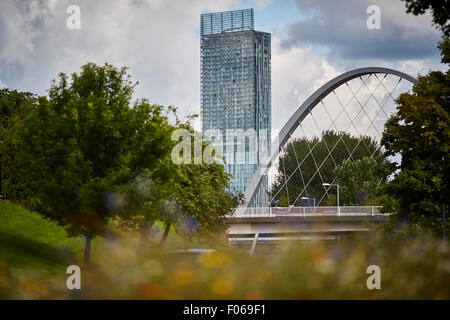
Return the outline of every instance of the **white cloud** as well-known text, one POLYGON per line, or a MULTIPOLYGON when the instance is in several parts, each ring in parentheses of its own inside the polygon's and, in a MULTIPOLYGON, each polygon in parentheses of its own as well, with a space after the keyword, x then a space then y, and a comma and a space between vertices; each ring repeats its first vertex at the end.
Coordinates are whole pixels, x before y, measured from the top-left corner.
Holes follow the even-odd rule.
POLYGON ((272 116, 273 114, 272 128, 280 130, 289 118, 306 98, 327 81, 338 75, 338 72, 332 67, 322 58, 310 53, 310 47, 292 47, 284 50, 280 45, 280 41, 275 35, 272 39, 272 116))
MULTIPOLYGON (((188 1, 160 1, 156 0, 140 1, 123 0, 113 1, 75 1, 81 10, 81 30, 70 30, 66 28, 67 6, 74 3, 74 1, 16 2, 8 0, 0 3, 1 21, 0 27, 2 42, 7 44, 0 51, 1 76, 22 90, 27 90, 44 94, 52 79, 60 72, 78 72, 80 66, 90 61, 101 64, 108 62, 118 66, 127 65, 140 83, 137 89, 137 96, 146 97, 156 103, 179 106, 182 112, 199 112, 199 97, 200 47, 197 33, 200 13, 205 10, 224 10, 239 5, 239 0, 211 1, 192 0, 188 1)), ((257 1, 262 5, 268 1, 257 1)))
POLYGON ((437 55, 436 43, 440 38, 440 32, 431 26, 431 15, 427 13, 418 17, 411 14, 407 14, 404 3, 398 1, 378 0, 376 4, 380 9, 381 28, 377 30, 369 30, 366 24, 369 16, 366 11, 369 6, 374 4, 372 0, 349 0, 341 2, 338 7, 333 0, 316 1, 310 0, 296 1, 299 11, 309 14, 292 24, 287 33, 287 37, 283 42, 283 46, 309 44, 325 46, 330 49, 327 57, 329 61, 340 59, 351 61, 370 58, 374 59, 397 60, 432 57, 437 55))
MULTIPOLYGON (((198 34, 200 15, 203 11, 219 11, 239 8, 243 3, 238 0, 210 1, 206 0, 174 1, 152 0, 117 0, 113 1, 69 0, 26 1, 2 0, 0 6, 0 78, 12 88, 45 94, 50 85, 50 81, 60 72, 78 72, 80 66, 90 61, 101 64, 108 62, 118 66, 126 65, 139 83, 136 90, 136 96, 149 98, 152 102, 179 107, 181 116, 200 111, 200 42, 198 34), (66 28, 66 7, 75 3, 81 7, 81 30, 70 30, 66 28)), ((287 48, 280 45, 281 34, 277 32, 272 37, 272 99, 273 129, 280 129, 300 104, 319 87, 343 71, 367 65, 392 67, 411 74, 424 73, 430 68, 435 69, 442 67, 435 59, 421 60, 387 61, 383 60, 331 61, 324 55, 313 54, 310 46, 297 44, 287 48)), ((256 0, 251 3, 261 8, 269 4, 271 0, 256 0)), ((383 5, 383 16, 395 15, 383 5)), ((403 22, 405 26, 412 23, 410 19, 403 22)))
POLYGON ((265 7, 274 1, 275 0, 255 0, 254 2, 256 6, 256 8, 261 9, 265 7))

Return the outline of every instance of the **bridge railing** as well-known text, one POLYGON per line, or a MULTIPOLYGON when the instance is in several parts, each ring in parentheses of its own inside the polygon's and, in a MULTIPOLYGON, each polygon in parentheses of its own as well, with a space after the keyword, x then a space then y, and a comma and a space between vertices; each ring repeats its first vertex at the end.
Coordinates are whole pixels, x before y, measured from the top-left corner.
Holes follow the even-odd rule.
POLYGON ((380 210, 381 206, 327 206, 305 207, 297 207, 291 206, 289 207, 252 207, 246 208, 244 207, 236 208, 233 213, 228 216, 234 217, 257 216, 303 215, 305 216, 318 215, 339 215, 343 216, 360 215, 381 215, 380 210))

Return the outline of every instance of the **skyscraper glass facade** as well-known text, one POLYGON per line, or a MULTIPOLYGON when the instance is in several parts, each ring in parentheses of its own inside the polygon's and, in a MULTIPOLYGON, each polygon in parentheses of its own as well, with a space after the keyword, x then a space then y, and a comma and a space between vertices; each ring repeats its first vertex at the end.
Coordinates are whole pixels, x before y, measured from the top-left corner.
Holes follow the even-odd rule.
MULTIPOLYGON (((253 26, 254 22, 253 9, 204 14, 201 15, 201 91, 202 131, 206 134, 212 130, 220 130, 224 142, 222 152, 225 157, 225 170, 232 175, 230 186, 230 191, 234 193, 243 193, 258 165, 264 148, 270 149, 271 109, 271 34, 255 31, 253 26), (254 140, 250 138, 252 133, 256 135, 254 140)), ((266 179, 253 205, 264 206, 267 202, 267 193, 268 183, 266 179)))

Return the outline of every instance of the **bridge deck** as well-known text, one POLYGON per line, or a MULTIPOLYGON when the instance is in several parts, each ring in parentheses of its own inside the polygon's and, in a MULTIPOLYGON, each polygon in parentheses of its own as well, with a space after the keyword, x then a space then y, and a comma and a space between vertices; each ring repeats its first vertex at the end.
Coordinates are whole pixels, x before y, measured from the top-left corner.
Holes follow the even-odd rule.
POLYGON ((373 226, 383 224, 388 218, 390 214, 383 214, 379 212, 378 207, 341 207, 339 211, 336 207, 324 207, 308 208, 296 207, 294 208, 250 208, 251 214, 240 214, 236 212, 232 215, 227 216, 225 220, 228 227, 228 237, 230 242, 234 242, 253 241, 255 247, 257 242, 289 240, 328 240, 339 239, 339 235, 348 234, 358 232, 365 232, 373 230, 373 226), (317 212, 310 212, 313 210, 317 212))

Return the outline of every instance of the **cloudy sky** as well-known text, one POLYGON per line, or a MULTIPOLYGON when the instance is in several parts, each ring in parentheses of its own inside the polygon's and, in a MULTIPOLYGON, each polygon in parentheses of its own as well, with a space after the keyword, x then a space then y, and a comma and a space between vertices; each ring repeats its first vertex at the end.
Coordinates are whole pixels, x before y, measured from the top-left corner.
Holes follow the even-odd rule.
POLYGON ((44 95, 58 72, 77 72, 82 65, 89 61, 101 64, 108 62, 118 66, 128 66, 135 79, 139 82, 135 97, 144 97, 155 103, 180 107, 180 115, 200 112, 200 55, 199 22, 201 13, 253 7, 255 11, 255 29, 272 33, 272 93, 273 127, 278 129, 302 102, 317 88, 341 72, 364 66, 380 66, 393 68, 414 75, 427 73, 430 69, 443 69, 436 46, 441 34, 432 27, 429 15, 417 17, 405 14, 404 3, 399 0, 348 0, 344 1, 324 0, 320 1, 304 0, 118 0, 0 0, 0 85, 24 91, 29 91, 44 95), (381 11, 381 30, 369 30, 366 26, 367 6, 377 4, 381 11), (78 5, 81 10, 81 30, 71 30, 66 27, 67 9, 71 5, 78 5))

